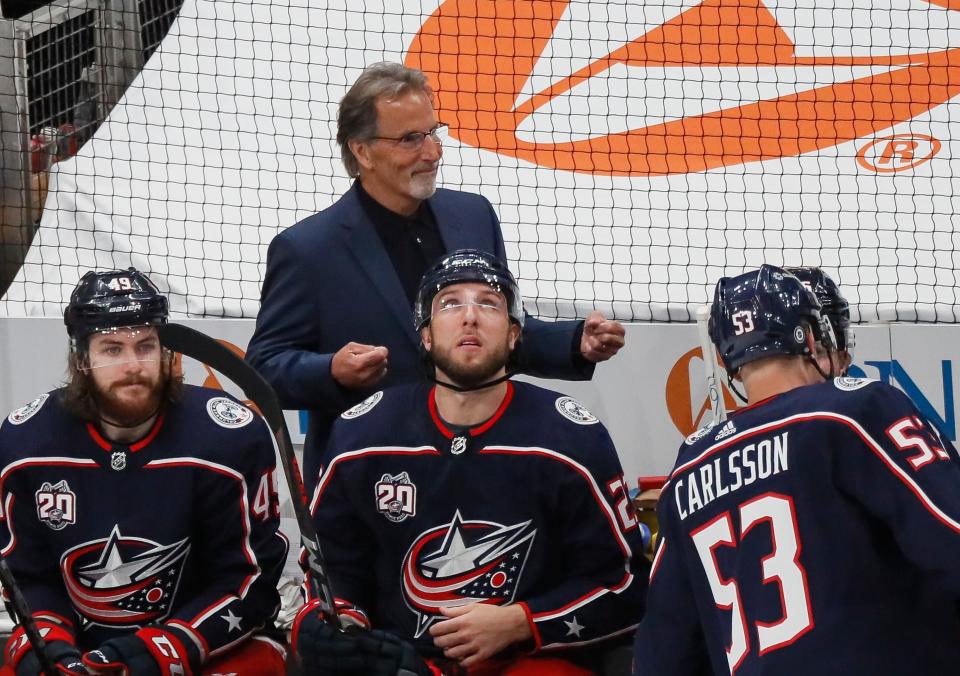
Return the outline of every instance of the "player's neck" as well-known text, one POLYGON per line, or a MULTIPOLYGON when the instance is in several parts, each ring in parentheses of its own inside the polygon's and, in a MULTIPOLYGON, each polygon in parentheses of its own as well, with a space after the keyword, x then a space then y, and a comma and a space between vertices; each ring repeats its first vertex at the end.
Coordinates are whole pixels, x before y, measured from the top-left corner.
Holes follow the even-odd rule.
POLYGON ((152 416, 148 419, 132 427, 123 427, 115 425, 102 418, 98 422, 100 430, 104 438, 112 442, 119 444, 130 444, 138 441, 144 438, 149 432, 155 423, 159 414, 157 413, 152 416))
MULTIPOLYGON (((458 392, 439 385, 435 389, 435 400, 440 417, 449 424, 467 427, 476 425, 492 417, 502 402, 507 393, 508 383, 505 381, 487 388, 465 392, 458 392)), ((438 378, 446 380, 446 377, 438 372, 438 378)))
POLYGON ((806 357, 773 357, 753 362, 744 366, 741 374, 749 405, 797 388, 824 381, 822 377, 809 362, 806 357))

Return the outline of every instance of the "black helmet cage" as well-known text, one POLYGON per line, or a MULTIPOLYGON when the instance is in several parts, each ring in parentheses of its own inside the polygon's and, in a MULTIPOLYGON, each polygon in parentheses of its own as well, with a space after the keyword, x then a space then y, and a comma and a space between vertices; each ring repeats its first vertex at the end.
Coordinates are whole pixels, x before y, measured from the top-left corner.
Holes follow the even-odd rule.
POLYGON ((855 345, 855 336, 851 325, 849 303, 843 295, 835 281, 821 269, 817 267, 787 267, 786 271, 796 276, 808 288, 813 291, 821 305, 821 313, 828 318, 832 326, 838 350, 846 351, 852 356, 855 345))
POLYGON ((88 336, 99 331, 129 326, 166 324, 168 317, 168 300, 145 275, 131 267, 126 270, 117 270, 104 272, 90 271, 85 274, 73 291, 68 305, 64 313, 64 321, 73 349, 85 350, 88 336))
POLYGON ((419 285, 414 308, 414 326, 417 331, 428 325, 432 317, 432 303, 437 294, 443 289, 454 284, 474 282, 488 285, 504 296, 508 304, 508 314, 511 320, 523 327, 525 317, 519 288, 515 279, 506 264, 497 257, 483 251, 471 249, 462 249, 446 255, 433 264, 424 275, 419 285))
POLYGON ((709 322, 710 337, 719 350, 729 376, 735 375, 744 364, 761 358, 780 354, 791 355, 810 354, 806 339, 806 326, 810 327, 816 340, 829 349, 837 349, 830 321, 821 315, 819 302, 813 292, 806 288, 800 280, 778 267, 765 264, 758 270, 730 278, 721 278, 717 284, 709 322))

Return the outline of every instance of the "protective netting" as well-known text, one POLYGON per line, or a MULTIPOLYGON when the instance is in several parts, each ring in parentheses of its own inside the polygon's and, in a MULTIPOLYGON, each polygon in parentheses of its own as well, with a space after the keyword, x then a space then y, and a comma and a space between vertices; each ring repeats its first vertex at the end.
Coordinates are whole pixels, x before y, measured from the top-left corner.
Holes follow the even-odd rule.
MULTIPOLYGON (((761 264, 820 265, 839 280, 859 319, 958 321, 957 161, 953 152, 960 76, 960 2, 956 0, 799 0, 611 1, 449 0, 442 2, 283 0, 187 0, 156 51, 149 43, 155 17, 175 11, 177 1, 77 0, 60 4, 102 12, 124 6, 125 21, 91 24, 92 41, 147 61, 105 120, 74 157, 62 121, 18 126, 21 146, 54 138, 48 196, 26 259, 1 304, 7 315, 57 315, 83 270, 135 264, 169 292, 176 313, 247 318, 257 313, 267 245, 276 233, 331 203, 349 187, 334 140, 337 103, 365 65, 382 60, 402 61, 426 71, 435 87, 438 113, 453 135, 444 150, 441 185, 486 194, 501 217, 509 258, 531 310, 543 316, 581 316, 594 306, 625 320, 690 320, 718 277, 761 264)), ((108 104, 107 63, 96 60, 80 68, 108 104)), ((24 172, 25 192, 43 190, 45 167, 38 150, 24 172)), ((22 100, 0 89, 2 109, 22 100)), ((0 118, 6 150, 12 115, 0 118)))

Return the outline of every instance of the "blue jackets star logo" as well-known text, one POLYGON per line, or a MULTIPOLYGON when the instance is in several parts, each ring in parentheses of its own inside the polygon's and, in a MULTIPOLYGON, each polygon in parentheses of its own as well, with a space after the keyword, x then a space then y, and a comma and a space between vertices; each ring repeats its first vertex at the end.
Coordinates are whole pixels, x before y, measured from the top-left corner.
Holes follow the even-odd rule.
POLYGON ((108 538, 81 544, 68 551, 62 558, 61 567, 68 594, 73 605, 82 618, 94 624, 113 627, 131 627, 162 619, 169 614, 190 547, 188 538, 165 546, 142 538, 124 536, 118 526, 114 526, 108 538))
POLYGON ((509 526, 486 521, 464 521, 458 509, 450 523, 428 530, 416 539, 406 554, 403 564, 403 590, 406 603, 417 616, 416 637, 420 637, 432 624, 442 618, 439 609, 480 602, 503 605, 513 602, 526 560, 536 534, 530 520, 509 526))

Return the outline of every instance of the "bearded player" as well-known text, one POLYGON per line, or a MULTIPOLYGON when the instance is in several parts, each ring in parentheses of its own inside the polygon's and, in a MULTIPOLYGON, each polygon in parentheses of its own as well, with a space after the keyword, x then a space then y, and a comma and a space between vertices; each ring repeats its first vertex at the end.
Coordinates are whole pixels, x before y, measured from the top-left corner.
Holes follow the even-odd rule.
POLYGON ((602 423, 574 399, 509 378, 509 364, 518 344, 524 317, 517 283, 501 260, 480 251, 460 250, 440 259, 421 280, 415 306, 415 323, 433 382, 380 391, 342 415, 336 424, 311 505, 343 621, 373 631, 340 632, 327 625, 314 605, 302 609, 295 628, 295 645, 307 674, 438 674, 442 673, 586 675, 595 672, 603 652, 627 638, 642 614, 647 564, 641 553, 636 517, 629 503, 620 460, 602 423))
MULTIPOLYGON (((0 427, 0 499, 3 505, 2 550, 46 640, 48 657, 60 673, 153 676, 225 673, 252 675, 280 674, 284 668, 283 646, 259 633, 269 624, 279 605, 276 587, 288 546, 279 529, 275 458, 271 435, 261 417, 221 391, 184 385, 173 373, 173 356, 160 345, 157 327, 168 320, 167 300, 144 274, 133 269, 86 273, 73 292, 64 316, 70 343, 68 384, 11 413, 0 427)), ((6 646, 6 668, 21 676, 38 674, 41 662, 18 626, 6 646)))

